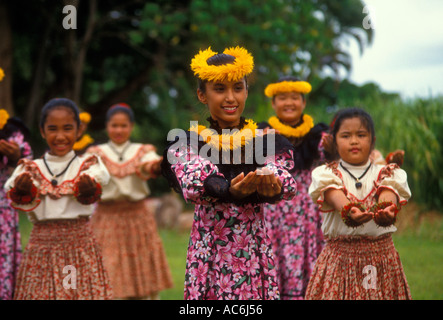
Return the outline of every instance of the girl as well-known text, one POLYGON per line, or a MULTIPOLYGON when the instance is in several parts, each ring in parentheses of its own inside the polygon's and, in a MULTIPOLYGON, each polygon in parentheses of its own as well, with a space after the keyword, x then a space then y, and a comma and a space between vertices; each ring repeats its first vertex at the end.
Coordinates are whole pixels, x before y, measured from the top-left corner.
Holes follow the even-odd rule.
POLYGON ((102 185, 108 182, 109 174, 97 156, 81 157, 75 154, 72 147, 78 137, 80 120, 77 106, 70 99, 51 99, 42 109, 40 121, 40 133, 49 146, 49 152, 45 153, 42 158, 32 161, 23 158, 5 185, 14 208, 27 212, 34 225, 20 266, 14 299, 110 299, 112 294, 107 275, 104 269, 100 250, 94 239, 90 226, 89 217, 93 211, 92 203, 99 199, 102 185))
POLYGON ((210 115, 210 130, 204 126, 192 126, 185 139, 178 138, 166 148, 162 165, 163 173, 177 192, 182 193, 185 200, 195 203, 195 214, 188 248, 185 281, 185 299, 278 299, 279 295, 272 251, 264 223, 263 204, 293 197, 297 185, 288 171, 292 166, 292 146, 275 135, 275 154, 266 151, 272 146, 260 142, 264 142, 256 133, 256 123, 241 117, 248 94, 246 76, 253 70, 253 57, 243 48, 238 47, 226 49, 222 55, 214 52, 209 48, 196 54, 190 66, 198 78, 197 96, 200 101, 208 107, 210 115), (262 145, 266 161, 260 166, 256 160, 249 159, 258 149, 262 145), (271 156, 275 156, 275 161, 271 161, 271 156))
POLYGON ((374 126, 370 115, 361 109, 352 108, 341 111, 336 120, 332 132, 334 143, 340 157, 338 161, 316 168, 312 174, 312 183, 309 189, 310 196, 320 205, 321 211, 326 212, 322 227, 327 244, 318 258, 307 289, 306 299, 410 299, 411 296, 399 256, 392 241, 391 234, 397 230, 394 225, 399 208, 406 204, 411 195, 406 174, 397 164, 378 165, 371 162, 370 155, 374 148, 375 140, 374 126))
POLYGON ((21 258, 21 240, 19 230, 19 224, 18 213, 15 209, 11 208, 3 187, 16 165, 20 158, 32 159, 32 151, 27 141, 29 137, 29 131, 19 119, 14 117, 10 117, 6 110, 0 108, 0 213, 0 300, 9 300, 13 298, 15 282, 21 258))
POLYGON ((311 85, 294 77, 287 76, 279 79, 278 82, 269 84, 265 90, 265 95, 272 98, 272 107, 277 115, 272 117, 266 122, 260 124, 260 128, 272 128, 285 137, 293 144, 295 149, 294 158, 296 171, 292 173, 298 187, 296 195, 291 201, 282 201, 274 205, 265 205, 265 216, 270 228, 270 235, 276 260, 276 268, 278 275, 280 292, 282 299, 303 299, 314 264, 323 247, 324 240, 321 230, 321 215, 317 207, 308 194, 308 189, 311 182, 311 171, 325 160, 325 153, 322 146, 322 136, 328 129, 327 125, 321 123, 314 125, 312 117, 304 113, 306 106, 305 94, 311 92, 311 85))
POLYGON ((134 115, 132 109, 126 104, 121 103, 111 106, 106 115, 106 128, 110 141, 101 145, 90 147, 87 152, 100 155, 111 175, 110 183, 104 187, 102 196, 92 220, 93 229, 103 250, 105 266, 109 273, 115 298, 146 298, 157 299, 160 291, 172 287, 172 279, 162 244, 151 207, 146 199, 151 194, 146 181, 157 176, 160 172, 161 157, 156 154, 154 146, 148 144, 132 143, 130 138, 134 125, 134 115))

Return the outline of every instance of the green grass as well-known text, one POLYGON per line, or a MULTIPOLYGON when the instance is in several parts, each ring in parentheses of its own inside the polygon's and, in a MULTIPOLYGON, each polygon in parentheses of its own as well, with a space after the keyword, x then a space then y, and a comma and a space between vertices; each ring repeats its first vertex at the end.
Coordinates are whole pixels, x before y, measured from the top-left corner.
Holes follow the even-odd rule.
POLYGON ((443 294, 443 221, 441 221, 431 223, 427 222, 422 223, 419 227, 413 230, 410 229, 398 234, 394 234, 393 239, 396 248, 399 253, 410 288, 413 300, 443 300, 443 294))
MULTIPOLYGON (((400 233, 395 233, 393 237, 395 246, 400 256, 411 291, 412 296, 414 300, 443 300, 443 219, 431 222, 426 220, 418 225, 406 229, 400 233)), ((174 287, 160 293, 161 300, 183 300, 183 294, 187 247, 189 239, 189 231, 161 230, 160 234, 162 239, 173 278, 174 283, 174 287)), ((24 214, 20 216, 20 228, 23 246, 27 243, 32 226, 24 214)))

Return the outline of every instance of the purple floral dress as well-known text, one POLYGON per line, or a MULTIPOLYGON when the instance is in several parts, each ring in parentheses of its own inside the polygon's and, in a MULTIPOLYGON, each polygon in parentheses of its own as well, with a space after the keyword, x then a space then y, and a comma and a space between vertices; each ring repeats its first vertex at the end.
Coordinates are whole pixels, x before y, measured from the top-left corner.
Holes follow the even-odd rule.
MULTIPOLYGON (((185 299, 242 299, 279 299, 279 293, 276 274, 270 240, 266 229, 263 211, 263 203, 254 203, 234 204, 228 200, 224 202, 209 195, 205 187, 205 181, 210 177, 218 176, 224 178, 218 167, 185 146, 177 149, 171 149, 167 151, 180 160, 175 165, 171 165, 171 169, 177 178, 185 200, 195 203, 195 214, 189 242, 187 257, 184 295, 185 299)), ((277 198, 287 200, 293 197, 297 188, 292 175, 285 169, 293 167, 291 151, 277 156, 274 161, 266 164, 280 179, 283 183, 282 192, 277 198)))
MULTIPOLYGON (((15 281, 21 257, 21 240, 19 230, 19 221, 17 211, 11 208, 3 187, 6 181, 9 177, 11 168, 8 164, 8 159, 5 155, 0 155, 0 238, 0 300, 8 300, 12 299, 15 285, 15 281)), ((22 152, 22 157, 31 158, 33 154, 28 143, 24 141, 24 136, 19 132, 15 132, 6 140, 16 142, 19 146, 22 152)))
MULTIPOLYGON (((269 227, 269 232, 275 257, 276 268, 278 275, 281 299, 287 300, 291 299, 296 300, 304 299, 304 295, 316 260, 324 245, 323 235, 321 230, 322 218, 318 205, 314 203, 309 195, 308 190, 311 183, 311 173, 314 168, 325 161, 325 154, 321 142, 322 132, 326 131, 326 127, 322 125, 317 125, 300 141, 290 141, 296 145, 296 169, 293 176, 297 184, 296 194, 290 201, 282 201, 274 205, 269 204, 265 206, 265 217, 269 227)), ((266 123, 261 125, 265 127, 266 123)))

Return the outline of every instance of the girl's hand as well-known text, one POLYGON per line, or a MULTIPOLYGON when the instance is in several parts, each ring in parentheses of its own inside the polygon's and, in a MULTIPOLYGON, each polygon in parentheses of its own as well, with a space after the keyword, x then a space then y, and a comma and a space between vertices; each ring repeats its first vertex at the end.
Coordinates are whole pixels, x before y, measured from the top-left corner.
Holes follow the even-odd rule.
POLYGON ((31 191, 33 184, 30 174, 26 173, 24 173, 20 175, 15 179, 15 188, 17 195, 27 195, 31 194, 31 191))
POLYGON ((378 225, 383 226, 387 226, 392 225, 395 221, 397 210, 397 206, 393 204, 383 209, 377 210, 374 214, 374 220, 378 225))
POLYGON ((259 195, 266 197, 273 197, 281 193, 282 187, 282 183, 280 179, 274 175, 275 174, 268 169, 263 167, 260 177, 259 183, 257 187, 257 191, 259 195))
POLYGON ((259 183, 260 177, 258 176, 256 171, 247 174, 245 177, 243 172, 231 180, 231 185, 229 190, 233 197, 237 199, 241 199, 255 192, 259 183))
POLYGON ((0 139, 0 154, 2 154, 6 156, 9 160, 14 162, 19 160, 20 159, 21 153, 20 149, 17 143, 13 142, 5 141, 7 140, 0 139))
POLYGON ((157 176, 161 174, 161 164, 163 160, 163 157, 158 158, 160 159, 154 160, 149 162, 144 165, 143 170, 146 173, 144 174, 150 175, 157 176))
POLYGON ((323 135, 321 139, 324 150, 330 154, 334 154, 334 150, 333 137, 331 134, 327 133, 323 135))
POLYGON ((87 175, 82 175, 77 183, 78 189, 80 195, 85 197, 89 197, 94 195, 97 189, 97 184, 92 178, 87 175))
POLYGON ((350 218, 359 224, 362 224, 367 222, 373 219, 374 218, 374 214, 372 212, 364 211, 362 212, 359 208, 355 207, 353 207, 350 209, 349 216, 350 218))

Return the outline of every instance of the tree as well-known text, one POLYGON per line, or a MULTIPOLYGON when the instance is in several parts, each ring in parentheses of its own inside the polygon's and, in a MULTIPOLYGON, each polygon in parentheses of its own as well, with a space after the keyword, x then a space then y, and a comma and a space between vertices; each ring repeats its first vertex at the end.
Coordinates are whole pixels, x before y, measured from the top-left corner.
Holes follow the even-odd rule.
POLYGON ((204 108, 195 108, 198 103, 195 97, 195 80, 189 68, 190 59, 198 50, 212 46, 213 50, 219 51, 228 46, 243 45, 254 54, 256 69, 250 80, 251 86, 247 114, 251 116, 258 113, 261 106, 266 106, 263 90, 266 84, 284 74, 293 74, 312 82, 315 89, 323 80, 322 72, 328 68, 336 75, 341 67, 350 68, 351 64, 349 57, 340 45, 343 37, 351 36, 362 45, 371 41, 372 32, 362 28, 363 4, 360 0, 348 0, 344 3, 327 0, 241 0, 231 1, 199 0, 175 1, 170 0, 152 1, 133 0, 89 1, 74 0, 56 4, 48 0, 29 2, 25 10, 20 2, 2 3, 10 18, 13 42, 13 93, 16 113, 24 116, 27 124, 32 127, 37 109, 47 100, 55 96, 63 96, 73 99, 82 108, 93 114, 90 130, 102 129, 104 113, 111 104, 122 101, 128 102, 135 107, 140 125, 154 128, 148 132, 140 130, 138 135, 162 143, 168 130, 174 127, 186 127, 190 119, 199 119, 205 116, 204 108), (77 9, 77 29, 63 29, 63 6, 70 4, 77 9))

